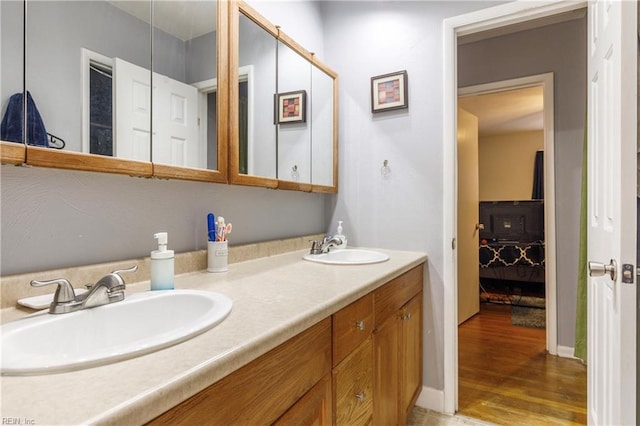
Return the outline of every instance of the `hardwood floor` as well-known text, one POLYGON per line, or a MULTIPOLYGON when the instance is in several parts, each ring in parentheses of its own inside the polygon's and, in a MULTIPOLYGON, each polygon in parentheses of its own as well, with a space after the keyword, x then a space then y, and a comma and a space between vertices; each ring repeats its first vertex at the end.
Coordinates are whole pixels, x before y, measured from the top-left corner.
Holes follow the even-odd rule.
POLYGON ((510 305, 481 304, 481 312, 459 326, 459 414, 498 424, 511 425, 559 425, 586 424, 586 366, 577 360, 548 355, 545 349, 545 329, 511 326, 510 305))

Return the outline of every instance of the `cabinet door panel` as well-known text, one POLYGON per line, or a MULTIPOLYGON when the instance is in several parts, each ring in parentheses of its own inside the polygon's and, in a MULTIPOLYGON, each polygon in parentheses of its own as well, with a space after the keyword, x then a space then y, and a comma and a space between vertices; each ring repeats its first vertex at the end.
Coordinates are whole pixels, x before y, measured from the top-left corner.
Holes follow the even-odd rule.
POLYGON ((350 354, 335 368, 333 373, 335 402, 335 424, 353 426, 370 424, 372 422, 373 406, 372 381, 373 364, 372 345, 371 337, 350 354))
POLYGON ((319 382, 279 419, 273 426, 286 426, 290 425, 301 426, 329 426, 332 422, 332 398, 331 375, 328 374, 319 382))
POLYGON ((400 322, 398 316, 392 316, 379 326, 374 335, 374 416, 373 420, 375 425, 391 425, 396 424, 400 413, 398 403, 400 371, 400 355, 399 351, 400 345, 400 322))
POLYGON ((410 410, 415 402, 421 390, 422 383, 422 293, 421 292, 405 305, 401 311, 402 327, 401 340, 402 363, 401 392, 400 396, 401 406, 401 424, 405 424, 407 414, 410 410))

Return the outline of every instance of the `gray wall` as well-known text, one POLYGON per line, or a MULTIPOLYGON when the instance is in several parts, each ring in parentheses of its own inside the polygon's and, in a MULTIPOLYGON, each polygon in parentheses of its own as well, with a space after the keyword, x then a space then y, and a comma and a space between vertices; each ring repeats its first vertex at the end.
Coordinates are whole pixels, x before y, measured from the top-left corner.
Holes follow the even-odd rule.
POLYGON ((5 275, 147 256, 157 246, 153 236, 154 232, 165 231, 169 232, 169 247, 177 252, 205 249, 207 240, 206 216, 209 211, 222 216, 234 225, 230 239, 230 245, 323 232, 326 223, 324 214, 326 195, 183 181, 137 178, 96 173, 9 166, 0 166, 0 177, 2 184, 0 211, 2 224, 0 239, 1 265, 0 275, 5 275))
POLYGON ((557 283, 558 346, 574 347, 578 267, 579 227, 583 140, 586 114, 586 17, 581 19, 462 45, 458 49, 458 82, 461 87, 550 72, 554 72, 555 180, 556 203, 557 283))
POLYGON ((186 52, 186 79, 183 81, 189 84, 206 80, 216 77, 217 71, 217 43, 216 32, 211 32, 185 42, 186 52))

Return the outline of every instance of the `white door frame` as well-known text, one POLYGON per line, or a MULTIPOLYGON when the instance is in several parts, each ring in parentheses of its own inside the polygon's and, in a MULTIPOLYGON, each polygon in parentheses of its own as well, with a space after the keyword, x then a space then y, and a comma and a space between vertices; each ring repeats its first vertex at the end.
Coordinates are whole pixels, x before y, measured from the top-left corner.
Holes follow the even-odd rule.
POLYGON ((443 412, 454 415, 458 405, 457 310, 457 273, 455 269, 455 244, 457 217, 456 204, 456 179, 457 175, 456 152, 457 100, 458 93, 457 84, 457 37, 582 8, 586 7, 586 1, 548 0, 534 1, 517 1, 450 18, 443 21, 443 191, 443 219, 444 225, 443 246, 444 260, 443 264, 444 298, 444 371, 443 412))
POLYGON ((558 355, 557 340, 557 307, 556 280, 556 235, 555 212, 554 123, 554 77, 553 72, 531 76, 459 88, 458 97, 472 96, 537 86, 543 88, 543 124, 544 146, 544 219, 545 253, 545 290, 546 324, 546 350, 553 355, 558 355))

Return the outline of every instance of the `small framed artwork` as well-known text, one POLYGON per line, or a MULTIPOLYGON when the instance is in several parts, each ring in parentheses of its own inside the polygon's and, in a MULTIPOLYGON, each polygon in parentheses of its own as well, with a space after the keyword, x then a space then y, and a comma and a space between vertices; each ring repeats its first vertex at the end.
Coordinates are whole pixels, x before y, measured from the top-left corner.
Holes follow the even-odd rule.
POLYGON ((408 108, 408 78, 406 70, 378 76, 371 77, 371 89, 372 113, 380 112, 399 109, 408 108))
POLYGON ((298 91, 277 94, 276 98, 277 124, 290 123, 302 123, 306 122, 306 91, 302 90, 298 91))

